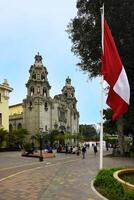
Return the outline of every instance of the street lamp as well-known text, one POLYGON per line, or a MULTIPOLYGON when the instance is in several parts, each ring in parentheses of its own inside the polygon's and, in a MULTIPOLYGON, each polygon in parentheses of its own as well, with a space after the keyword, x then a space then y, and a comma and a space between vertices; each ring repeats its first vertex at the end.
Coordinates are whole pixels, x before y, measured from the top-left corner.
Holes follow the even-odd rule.
POLYGON ((43 131, 42 133, 43 129, 44 128, 39 128, 39 138, 40 150, 39 161, 42 162, 43 160, 42 147, 42 135, 43 131))

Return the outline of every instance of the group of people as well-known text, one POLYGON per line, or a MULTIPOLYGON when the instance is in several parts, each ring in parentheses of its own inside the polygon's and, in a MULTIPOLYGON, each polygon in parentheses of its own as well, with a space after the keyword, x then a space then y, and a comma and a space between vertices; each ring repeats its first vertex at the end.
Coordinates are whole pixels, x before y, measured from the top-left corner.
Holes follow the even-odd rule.
MULTIPOLYGON (((87 149, 86 150, 87 146, 88 145, 84 145, 81 150, 82 152, 82 157, 84 160, 85 156, 87 149)), ((94 151, 95 156, 98 150, 97 149, 97 145, 93 144, 92 146, 94 151)))
MULTIPOLYGON (((77 145, 75 146, 74 144, 74 146, 67 144, 63 147, 61 144, 57 149, 57 152, 61 153, 65 152, 63 153, 69 153, 79 155, 82 153, 82 157, 84 160, 86 153, 88 148, 89 150, 90 146, 89 144, 84 144, 83 146, 77 145)), ((97 152, 97 144, 94 144, 92 145, 93 149, 95 156, 97 152)))

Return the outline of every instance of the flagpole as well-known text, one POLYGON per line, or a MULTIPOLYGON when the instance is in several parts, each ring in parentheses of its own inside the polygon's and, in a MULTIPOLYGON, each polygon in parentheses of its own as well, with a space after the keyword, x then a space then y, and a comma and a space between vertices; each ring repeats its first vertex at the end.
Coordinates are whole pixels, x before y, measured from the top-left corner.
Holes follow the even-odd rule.
MULTIPOLYGON (((104 93, 103 86, 104 78, 102 74, 101 79, 101 114, 100 112, 101 117, 101 121, 100 134, 100 164, 99 168, 102 169, 103 167, 103 91, 104 93)), ((102 39, 101 43, 102 47, 102 53, 104 53, 104 3, 103 6, 101 8, 101 21, 102 35, 102 39)))

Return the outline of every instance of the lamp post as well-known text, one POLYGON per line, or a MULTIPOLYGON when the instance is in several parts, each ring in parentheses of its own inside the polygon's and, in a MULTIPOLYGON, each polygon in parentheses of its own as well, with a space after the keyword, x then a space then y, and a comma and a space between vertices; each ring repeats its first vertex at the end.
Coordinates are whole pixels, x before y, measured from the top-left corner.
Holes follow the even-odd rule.
POLYGON ((42 162, 43 160, 42 147, 42 134, 43 128, 39 128, 39 138, 40 148, 40 152, 39 161, 42 162))

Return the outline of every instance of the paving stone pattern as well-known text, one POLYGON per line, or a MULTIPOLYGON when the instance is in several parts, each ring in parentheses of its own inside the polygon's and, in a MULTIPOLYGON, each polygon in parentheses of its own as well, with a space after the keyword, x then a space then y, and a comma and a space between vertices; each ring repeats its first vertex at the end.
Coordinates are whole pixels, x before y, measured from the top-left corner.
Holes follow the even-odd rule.
MULTIPOLYGON (((40 163, 39 161, 30 159, 28 160, 23 159, 24 162, 17 163, 17 160, 14 165, 20 165, 24 163, 27 164, 34 164, 23 168, 25 171, 17 175, 0 182, 0 200, 100 200, 100 198, 91 190, 90 183, 96 174, 99 168, 99 155, 95 156, 91 149, 87 154, 85 159, 82 159, 82 156, 70 155, 72 156, 64 155, 59 155, 55 158, 46 160, 40 163)), ((133 166, 134 163, 134 159, 124 158, 118 158, 104 157, 104 167, 127 166, 133 166)), ((3 162, 2 167, 7 167, 8 161, 6 159, 5 166, 3 162)), ((2 177, 2 173, 5 172, 5 176, 6 175, 5 171, 0 171, 0 178, 2 177)), ((0 162, 1 160, 4 162, 4 158, 0 157, 0 162)), ((22 166, 17 172, 23 170, 22 166)), ((9 169, 7 175, 9 176, 9 169)), ((12 159, 16 159, 13 156, 12 159)), ((18 160, 22 158, 16 158, 18 160)), ((11 169, 11 175, 13 172, 11 169)), ((20 154, 15 154, 18 156, 20 154)))

